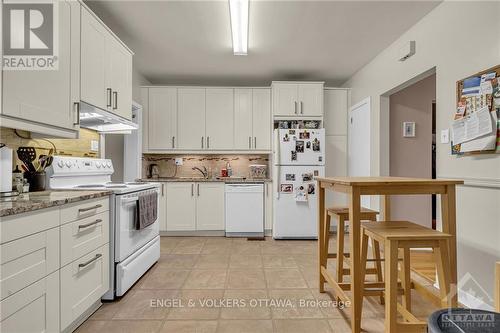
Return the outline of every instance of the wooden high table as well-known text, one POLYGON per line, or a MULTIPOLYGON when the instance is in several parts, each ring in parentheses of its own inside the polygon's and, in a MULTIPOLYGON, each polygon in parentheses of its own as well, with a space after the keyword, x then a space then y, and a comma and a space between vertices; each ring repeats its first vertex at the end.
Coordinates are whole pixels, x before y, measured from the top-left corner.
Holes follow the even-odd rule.
MULTIPOLYGON (((361 278, 360 250, 361 236, 360 219, 361 195, 382 195, 383 220, 390 221, 390 195, 426 195, 439 194, 441 199, 442 231, 452 235, 449 252, 450 256, 451 280, 451 291, 456 290, 457 278, 456 219, 455 185, 464 183, 460 180, 408 178, 394 177, 320 177, 316 179, 318 183, 318 242, 319 264, 319 291, 324 293, 324 284, 328 283, 337 297, 343 301, 350 301, 352 314, 351 319, 352 332, 357 333, 361 332, 361 320, 363 296, 363 288, 368 287, 379 288, 385 286, 381 283, 369 283, 365 285, 361 278), (325 250, 325 243, 328 239, 325 227, 325 190, 329 190, 346 193, 349 198, 349 219, 350 259, 351 263, 350 272, 350 283, 340 283, 336 281, 331 273, 326 270, 328 255, 325 250), (346 295, 344 291, 351 291, 351 299, 346 295)), ((452 306, 457 307, 457 297, 456 292, 452 299, 452 306)))

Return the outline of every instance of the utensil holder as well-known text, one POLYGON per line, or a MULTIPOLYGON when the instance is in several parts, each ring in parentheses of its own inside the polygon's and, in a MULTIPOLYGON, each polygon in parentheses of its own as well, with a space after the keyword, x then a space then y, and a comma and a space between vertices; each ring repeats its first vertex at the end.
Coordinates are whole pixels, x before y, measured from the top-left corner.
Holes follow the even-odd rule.
POLYGON ((43 191, 46 189, 46 173, 44 172, 37 172, 33 173, 29 172, 25 172, 24 175, 30 185, 30 192, 43 191))

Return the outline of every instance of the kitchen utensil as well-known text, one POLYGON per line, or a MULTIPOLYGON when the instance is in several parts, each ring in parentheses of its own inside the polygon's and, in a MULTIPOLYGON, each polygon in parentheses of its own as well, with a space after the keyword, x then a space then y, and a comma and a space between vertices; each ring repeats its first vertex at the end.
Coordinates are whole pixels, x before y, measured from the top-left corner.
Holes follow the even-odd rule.
POLYGON ((35 148, 31 147, 18 147, 17 152, 18 158, 22 161, 31 172, 36 172, 36 168, 34 167, 32 162, 36 159, 36 152, 35 148))
POLYGON ((26 172, 24 176, 28 181, 30 189, 30 191, 34 192, 39 191, 44 191, 46 187, 46 176, 45 172, 37 172, 31 173, 33 172, 26 172))

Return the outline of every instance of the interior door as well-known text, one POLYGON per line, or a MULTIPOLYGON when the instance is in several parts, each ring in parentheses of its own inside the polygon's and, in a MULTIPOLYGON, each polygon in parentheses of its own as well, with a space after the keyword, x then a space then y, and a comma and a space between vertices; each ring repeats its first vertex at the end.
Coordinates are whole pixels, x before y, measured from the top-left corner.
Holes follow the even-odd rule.
POLYGON ((324 102, 323 95, 323 84, 308 83, 310 84, 298 84, 298 99, 299 105, 298 107, 300 115, 309 116, 323 116, 323 106, 324 102))
POLYGON ((166 211, 167 221, 166 231, 191 231, 196 230, 196 210, 195 184, 186 182, 170 182, 166 184, 167 207, 166 211))
POLYGON ((234 149, 234 132, 233 134, 234 123, 233 119, 234 115, 234 90, 231 88, 208 88, 206 91, 206 143, 205 148, 218 150, 219 149, 234 149))
POLYGON ((224 219, 224 183, 212 182, 207 182, 205 183, 196 183, 196 226, 196 230, 224 230, 225 226, 224 219))
POLYGON ((175 147, 175 140, 177 129, 177 88, 163 87, 157 88, 149 88, 149 99, 148 122, 147 126, 149 147, 148 148, 153 150, 174 149, 175 147))
POLYGON ((178 88, 178 113, 177 117, 178 121, 178 144, 175 146, 180 149, 198 150, 206 148, 205 135, 205 88, 178 88))
POLYGON ((104 56, 106 51, 109 33, 101 23, 90 14, 87 10, 83 8, 81 18, 82 19, 81 26, 81 97, 82 101, 105 110, 111 105, 111 94, 106 88, 111 88, 106 86, 107 58, 104 56))
POLYGON ((77 115, 73 103, 79 102, 79 97, 74 93, 80 89, 72 86, 79 83, 78 77, 72 78, 78 75, 78 71, 72 72, 73 61, 78 61, 78 57, 72 59, 74 40, 79 38, 79 24, 74 24, 79 22, 79 4, 61 0, 59 4, 59 37, 58 70, 13 70, 3 71, 3 101, 2 114, 26 120, 67 129, 78 129, 74 124, 77 120, 77 115))
POLYGON ((252 93, 252 89, 235 89, 234 96, 235 100, 234 115, 234 123, 235 149, 248 150, 252 148, 252 114, 253 110, 252 93))
POLYGON ((281 116, 294 116, 298 115, 298 91, 297 84, 285 83, 278 83, 273 86, 273 111, 274 115, 281 116))
POLYGON ((253 89, 253 96, 252 113, 253 117, 252 121, 253 125, 253 148, 257 150, 271 150, 271 128, 272 124, 271 115, 271 93, 270 89, 253 89))
MULTIPOLYGON (((370 165, 371 161, 371 129, 370 131, 371 113, 370 98, 366 98, 357 104, 351 107, 349 114, 348 123, 348 176, 371 176, 371 169, 370 165)), ((362 197, 362 205, 368 208, 370 207, 370 197, 362 197)))

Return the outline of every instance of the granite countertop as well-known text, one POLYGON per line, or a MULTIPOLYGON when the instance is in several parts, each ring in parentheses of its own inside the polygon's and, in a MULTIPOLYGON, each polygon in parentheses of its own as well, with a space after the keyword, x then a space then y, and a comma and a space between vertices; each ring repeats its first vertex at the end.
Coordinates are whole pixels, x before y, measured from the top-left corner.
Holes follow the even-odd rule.
POLYGON ((71 203, 91 199, 107 196, 113 193, 110 191, 91 191, 69 190, 56 190, 52 191, 47 191, 26 193, 13 198, 9 201, 3 198, 0 202, 0 217, 18 214, 37 210, 71 203))
POLYGON ((151 182, 213 182, 236 183, 261 183, 272 182, 272 179, 268 178, 261 178, 257 179, 249 178, 213 178, 207 179, 199 177, 192 177, 194 178, 186 177, 161 177, 157 178, 146 178, 138 179, 138 181, 151 182))

